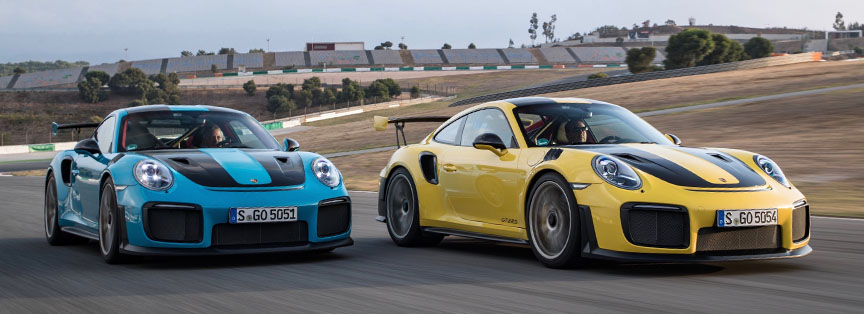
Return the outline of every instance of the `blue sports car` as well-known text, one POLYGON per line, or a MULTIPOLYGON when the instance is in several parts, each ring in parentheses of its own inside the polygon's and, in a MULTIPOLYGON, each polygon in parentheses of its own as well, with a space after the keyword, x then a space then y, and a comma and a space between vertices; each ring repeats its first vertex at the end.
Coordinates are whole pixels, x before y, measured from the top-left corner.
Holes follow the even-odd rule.
POLYGON ((73 150, 63 151, 54 157, 47 172, 45 192, 45 234, 51 246, 67 243, 81 237, 98 240, 102 256, 109 263, 117 263, 129 255, 183 255, 238 254, 295 251, 326 252, 338 247, 351 245, 351 201, 336 167, 324 157, 310 152, 300 152, 296 141, 286 138, 281 148, 276 139, 248 114, 230 109, 208 106, 176 106, 154 105, 115 110, 100 123, 54 124, 54 130, 67 129, 96 128, 93 136, 77 143, 73 150))

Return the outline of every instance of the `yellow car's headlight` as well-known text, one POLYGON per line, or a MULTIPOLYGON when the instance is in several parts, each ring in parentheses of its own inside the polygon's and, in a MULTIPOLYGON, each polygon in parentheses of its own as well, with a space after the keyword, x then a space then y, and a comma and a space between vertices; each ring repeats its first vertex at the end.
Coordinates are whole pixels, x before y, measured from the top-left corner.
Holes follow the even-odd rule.
POLYGON ((779 183, 788 188, 791 188, 791 185, 778 165, 772 160, 764 156, 760 155, 755 155, 754 160, 757 165, 761 169, 769 176, 776 180, 779 183))
POLYGON ((606 155, 597 155, 592 160, 592 166, 596 174, 609 183, 615 186, 623 189, 634 190, 641 188, 642 184, 641 180, 637 173, 628 165, 620 160, 614 157, 606 155))

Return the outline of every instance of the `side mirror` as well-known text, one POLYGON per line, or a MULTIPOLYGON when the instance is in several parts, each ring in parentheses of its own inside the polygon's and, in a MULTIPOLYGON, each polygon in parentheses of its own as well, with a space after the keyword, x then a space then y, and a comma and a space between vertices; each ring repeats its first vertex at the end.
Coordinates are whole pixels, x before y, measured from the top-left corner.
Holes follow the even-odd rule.
POLYGON ((666 134, 665 134, 668 139, 676 145, 681 145, 682 141, 676 136, 674 134, 670 134, 668 133, 666 134))
POLYGON ((284 138, 283 141, 283 150, 288 152, 292 152, 297 151, 300 149, 300 144, 295 140, 291 138, 284 138))
POLYGON ((499 156, 503 156, 507 154, 507 146, 503 142, 501 138, 496 135, 492 133, 483 133, 475 138, 473 145, 475 148, 489 150, 499 156))
POLYGON ((93 155, 102 153, 100 149, 97 142, 92 138, 88 138, 79 142, 72 148, 76 151, 84 151, 89 153, 93 155))

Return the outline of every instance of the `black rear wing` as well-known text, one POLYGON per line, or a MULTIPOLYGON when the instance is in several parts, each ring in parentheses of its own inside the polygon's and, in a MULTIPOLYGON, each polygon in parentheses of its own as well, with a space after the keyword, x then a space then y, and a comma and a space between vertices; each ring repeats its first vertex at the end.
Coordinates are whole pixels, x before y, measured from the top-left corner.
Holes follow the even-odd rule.
POLYGON ((85 128, 94 128, 98 127, 100 123, 81 123, 59 124, 55 122, 52 122, 52 132, 53 136, 57 136, 59 130, 64 129, 75 129, 75 134, 80 134, 80 129, 85 128))
POLYGON ((374 116, 374 126, 376 131, 383 131, 386 129, 387 125, 391 123, 395 125, 396 129, 396 136, 397 148, 407 144, 407 140, 404 133, 404 127, 406 122, 444 122, 452 118, 448 116, 424 116, 412 117, 390 118, 382 116, 374 116), (401 144, 400 141, 400 132, 401 134, 401 144))

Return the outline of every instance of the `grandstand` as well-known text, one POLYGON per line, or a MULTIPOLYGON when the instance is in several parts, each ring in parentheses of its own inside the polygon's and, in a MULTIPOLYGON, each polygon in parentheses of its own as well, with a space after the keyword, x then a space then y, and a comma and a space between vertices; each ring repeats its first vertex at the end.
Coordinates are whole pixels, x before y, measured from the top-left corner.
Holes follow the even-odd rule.
MULTIPOLYGON (((161 69, 163 61, 163 59, 152 59, 150 60, 134 61, 130 64, 132 68, 137 68, 141 70, 148 75, 161 73, 161 69)), ((190 58, 195 58, 193 57, 187 57, 190 58)))
POLYGON ((442 50, 446 57, 449 64, 465 64, 492 65, 505 64, 504 60, 501 57, 496 49, 445 49, 442 50))
POLYGON ((370 52, 373 60, 369 60, 374 64, 381 65, 403 65, 404 63, 400 54, 399 51, 391 50, 371 50, 370 52))
POLYGON ((411 54, 414 60, 414 63, 418 65, 433 64, 445 64, 446 62, 440 57, 444 54, 439 53, 439 50, 427 49, 422 49, 418 50, 411 50, 411 54))
POLYGON ((15 83, 15 88, 35 88, 76 83, 81 75, 83 68, 81 67, 74 67, 76 68, 61 69, 21 74, 15 83))
MULTIPOLYGON (((218 69, 228 69, 228 55, 207 55, 203 56, 195 56, 175 58, 167 58, 167 66, 164 73, 173 73, 207 71, 211 70, 212 65, 216 65, 218 69)), ((135 66, 133 62, 133 67, 135 66)))
POLYGON ((529 49, 500 49, 504 54, 508 60, 512 64, 535 64, 539 62, 531 53, 529 49))
POLYGON ((264 53, 247 53, 245 54, 234 54, 231 64, 229 64, 227 68, 239 68, 240 66, 244 66, 247 68, 264 68, 264 53))
POLYGON ((13 76, 4 76, 0 77, 0 89, 2 89, 7 88, 9 84, 12 80, 13 76))
POLYGON ((625 62, 626 58, 626 52, 623 48, 617 47, 573 47, 571 48, 565 48, 572 51, 576 56, 578 60, 577 61, 589 63, 597 63, 610 62, 618 63, 625 62))
POLYGON ((351 65, 371 65, 364 50, 344 50, 340 51, 334 50, 332 51, 313 51, 309 52, 311 63, 314 65, 326 64, 328 66, 351 65))
POLYGON ((549 62, 559 64, 568 64, 577 63, 578 60, 575 59, 575 55, 571 54, 566 48, 555 47, 557 48, 539 48, 539 49, 543 55, 549 62))
POLYGON ((275 61, 273 66, 278 67, 302 67, 311 66, 306 61, 306 53, 297 51, 290 52, 275 52, 275 61))

